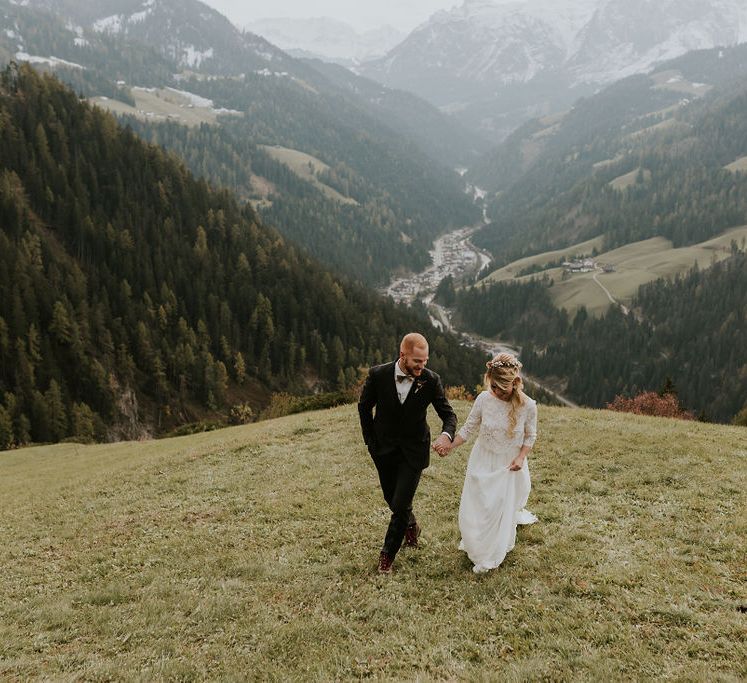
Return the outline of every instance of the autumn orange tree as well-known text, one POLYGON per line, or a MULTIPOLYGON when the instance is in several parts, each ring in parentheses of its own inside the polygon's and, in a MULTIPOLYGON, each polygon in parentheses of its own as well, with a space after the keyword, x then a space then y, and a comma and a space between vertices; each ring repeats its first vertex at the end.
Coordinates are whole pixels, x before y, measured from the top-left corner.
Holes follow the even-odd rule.
POLYGON ((614 400, 606 405, 607 409, 619 412, 626 412, 635 414, 691 420, 695 419, 694 414, 682 408, 675 393, 660 394, 652 391, 648 391, 629 398, 618 394, 614 400))

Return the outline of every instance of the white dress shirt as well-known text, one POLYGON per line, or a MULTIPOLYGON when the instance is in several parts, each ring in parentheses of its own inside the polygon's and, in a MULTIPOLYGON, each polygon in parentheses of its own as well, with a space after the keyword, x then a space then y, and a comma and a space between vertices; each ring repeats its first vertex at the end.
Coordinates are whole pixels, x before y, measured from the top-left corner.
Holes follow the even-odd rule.
POLYGON ((414 380, 414 378, 403 371, 400 367, 399 361, 395 361, 395 385, 401 405, 404 403, 411 388, 414 380), (401 381, 397 378, 404 376, 405 380, 401 381))

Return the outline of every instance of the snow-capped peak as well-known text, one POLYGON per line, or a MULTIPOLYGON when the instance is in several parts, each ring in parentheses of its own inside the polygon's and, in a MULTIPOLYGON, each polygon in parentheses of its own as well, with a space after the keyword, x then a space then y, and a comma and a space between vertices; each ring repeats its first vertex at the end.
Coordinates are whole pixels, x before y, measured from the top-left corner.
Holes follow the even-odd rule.
POLYGON ((384 26, 360 33, 347 23, 325 17, 304 19, 263 19, 248 25, 247 30, 262 36, 282 49, 299 51, 325 58, 357 61, 376 58, 385 54, 406 36, 392 26, 384 26))

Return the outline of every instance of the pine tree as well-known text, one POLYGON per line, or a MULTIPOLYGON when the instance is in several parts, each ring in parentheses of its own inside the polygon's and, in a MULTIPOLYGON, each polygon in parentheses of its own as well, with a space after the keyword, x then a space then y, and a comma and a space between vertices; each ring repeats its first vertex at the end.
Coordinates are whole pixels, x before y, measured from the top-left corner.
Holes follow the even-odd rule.
POLYGON ((68 434, 68 418, 60 386, 53 378, 47 391, 44 395, 44 399, 47 407, 47 411, 49 418, 49 426, 51 438, 56 441, 63 440, 68 434))

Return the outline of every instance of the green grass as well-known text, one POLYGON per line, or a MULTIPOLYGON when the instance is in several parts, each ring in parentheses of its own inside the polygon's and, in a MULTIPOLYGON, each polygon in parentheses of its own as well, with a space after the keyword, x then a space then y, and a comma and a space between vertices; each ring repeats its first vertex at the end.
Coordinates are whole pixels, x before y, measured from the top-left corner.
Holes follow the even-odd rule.
POLYGON ((99 97, 90 98, 92 103, 117 115, 129 115, 144 120, 159 122, 169 120, 188 126, 198 126, 203 123, 215 124, 219 115, 211 108, 193 106, 190 99, 180 93, 164 88, 156 89, 151 91, 140 88, 133 88, 131 94, 136 103, 134 107, 120 101, 109 98, 99 97))
POLYGON ((702 96, 712 89, 712 86, 704 83, 695 83, 685 79, 679 70, 669 70, 665 71, 661 71, 651 75, 651 79, 654 83, 654 87, 661 89, 669 90, 697 97, 702 96))
MULTIPOLYGON (((619 191, 623 191, 637 184, 638 177, 641 172, 641 168, 640 167, 630 172, 622 175, 614 179, 608 183, 609 186, 619 191)), ((650 181, 651 177, 651 171, 645 168, 642 173, 644 183, 650 181)))
MULTIPOLYGON (((458 549, 457 512, 468 447, 436 461, 425 473, 415 503, 423 529, 421 548, 400 553, 392 577, 377 576, 375 564, 387 519, 372 466, 359 437, 355 407, 344 407, 170 440, 97 446, 60 445, 0 454, 0 680, 347 680, 368 677, 392 680, 635 680, 738 681, 747 677, 745 634, 745 510, 747 431, 741 428, 629 416, 602 411, 540 408, 540 438, 530 461, 534 487, 529 504, 540 523, 520 530, 517 545, 500 569, 477 577, 458 549)), ((470 405, 457 403, 461 422, 470 405)))
MULTIPOLYGON (((710 240, 686 247, 674 248, 670 240, 662 237, 656 237, 626 245, 610 251, 598 254, 594 259, 601 264, 612 264, 616 272, 598 274, 598 279, 608 289, 618 302, 629 305, 641 286, 656 279, 686 273, 697 262, 702 269, 731 255, 731 241, 741 247, 743 239, 747 239, 747 226, 733 228, 710 240)), ((517 280, 524 281, 545 274, 555 282, 549 291, 555 305, 572 313, 584 305, 593 315, 600 315, 612 305, 607 296, 593 279, 595 273, 577 273, 563 280, 563 268, 550 268, 538 274, 522 276, 517 280)), ((590 254, 593 248, 601 246, 603 237, 599 237, 561 250, 553 251, 518 260, 494 272, 488 277, 489 281, 513 280, 518 272, 530 265, 542 265, 554 262, 567 255, 578 254, 590 254)))
POLYGON ((591 254, 594 248, 601 249, 604 241, 603 235, 567 248, 547 252, 519 259, 493 272, 485 280, 489 282, 495 282, 512 279, 520 272, 531 266, 543 266, 576 255, 582 255, 587 256, 591 254))
POLYGON ((739 172, 743 172, 747 171, 747 156, 744 156, 737 159, 733 162, 725 166, 724 168, 734 173, 739 172))
POLYGON ((355 199, 345 196, 335 189, 319 180, 317 174, 331 170, 329 166, 314 156, 296 150, 275 145, 271 146, 262 145, 262 149, 274 159, 286 165, 298 176, 316 186, 328 198, 343 204, 359 204, 355 199))

